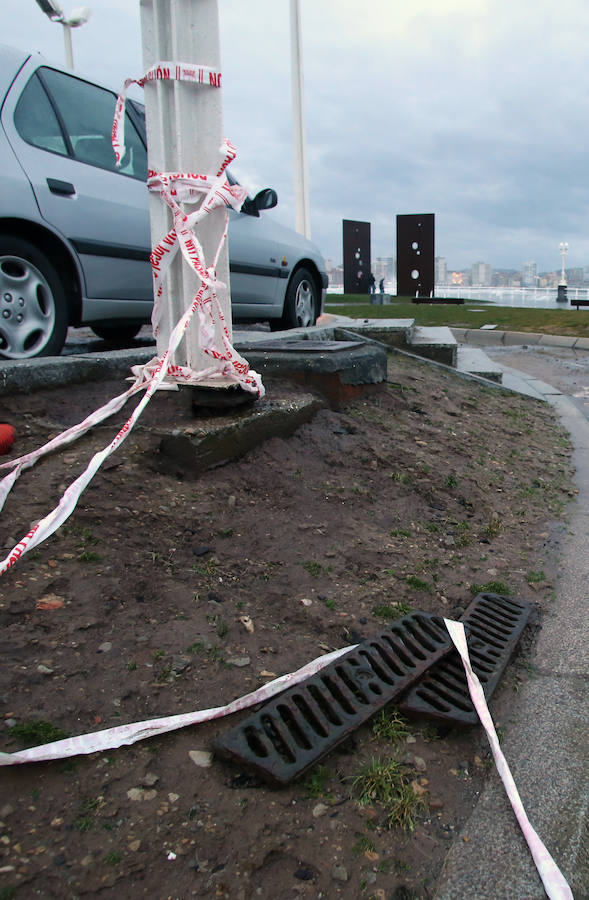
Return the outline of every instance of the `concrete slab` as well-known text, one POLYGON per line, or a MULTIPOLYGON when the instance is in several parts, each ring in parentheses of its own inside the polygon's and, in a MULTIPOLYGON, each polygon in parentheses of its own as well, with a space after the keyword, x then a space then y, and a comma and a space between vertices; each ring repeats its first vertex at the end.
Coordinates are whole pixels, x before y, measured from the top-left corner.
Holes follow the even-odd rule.
POLYGON ((521 332, 504 332, 504 338, 503 343, 506 345, 533 345, 538 344, 543 336, 542 334, 521 332))
POLYGON ((457 342, 449 327, 444 326, 440 327, 415 326, 410 340, 409 349, 421 356, 436 360, 452 367, 456 367, 457 351, 457 342))
POLYGON ((589 338, 577 338, 574 345, 574 349, 585 350, 589 351, 589 338))
POLYGON ((490 359, 482 350, 472 347, 458 347, 457 352, 456 367, 459 372, 466 372, 500 383, 502 382, 502 367, 490 359))
POLYGON ((558 347, 570 348, 574 347, 578 339, 577 337, 553 335, 543 335, 540 336, 539 345, 544 345, 558 347))
POLYGON ((502 344, 504 340, 505 332, 501 330, 460 329, 452 327, 452 331, 454 335, 459 342, 475 344, 481 346, 489 346, 502 344))

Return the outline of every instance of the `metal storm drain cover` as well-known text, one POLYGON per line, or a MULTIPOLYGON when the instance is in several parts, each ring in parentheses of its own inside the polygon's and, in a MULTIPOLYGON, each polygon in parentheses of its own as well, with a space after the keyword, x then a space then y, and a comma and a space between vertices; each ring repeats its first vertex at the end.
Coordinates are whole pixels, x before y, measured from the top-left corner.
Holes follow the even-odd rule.
POLYGON ((450 651, 451 643, 442 618, 424 613, 412 613, 393 623, 375 637, 363 643, 300 684, 283 692, 215 742, 215 748, 235 762, 255 769, 264 776, 280 784, 286 784, 310 767, 390 701, 413 684, 429 667, 443 659, 450 651))
MULTIPOLYGON (((511 657, 532 610, 532 605, 508 597, 487 593, 478 595, 469 606, 462 620, 467 630, 467 642, 473 670, 479 678, 487 700, 491 697, 511 657)), ((427 716, 446 723, 477 724, 479 720, 470 697, 462 663, 457 652, 453 651, 450 655, 429 669, 419 682, 407 692, 398 704, 400 710, 406 714, 427 716)))

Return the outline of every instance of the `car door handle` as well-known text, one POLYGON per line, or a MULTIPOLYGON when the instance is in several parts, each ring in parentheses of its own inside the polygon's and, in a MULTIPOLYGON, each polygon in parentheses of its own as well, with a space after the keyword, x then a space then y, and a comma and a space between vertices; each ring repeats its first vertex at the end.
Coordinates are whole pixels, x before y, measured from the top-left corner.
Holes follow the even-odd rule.
POLYGON ((69 182, 47 177, 47 183, 50 191, 55 194, 64 195, 72 195, 76 193, 75 186, 69 182))

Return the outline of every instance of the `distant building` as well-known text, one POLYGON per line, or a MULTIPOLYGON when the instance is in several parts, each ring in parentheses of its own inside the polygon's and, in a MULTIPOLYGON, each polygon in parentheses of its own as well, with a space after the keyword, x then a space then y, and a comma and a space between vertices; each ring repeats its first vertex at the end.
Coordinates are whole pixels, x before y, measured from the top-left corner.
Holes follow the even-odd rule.
POLYGON ((471 284, 474 286, 491 286, 492 280, 492 269, 489 263, 477 262, 472 265, 471 270, 471 284))
POLYGON ((435 257, 434 261, 435 273, 434 278, 435 284, 444 285, 448 283, 448 276, 446 258, 442 257, 435 257))
POLYGON ((535 286, 537 282, 537 265, 535 261, 528 261, 523 264, 522 273, 522 285, 528 287, 535 286))

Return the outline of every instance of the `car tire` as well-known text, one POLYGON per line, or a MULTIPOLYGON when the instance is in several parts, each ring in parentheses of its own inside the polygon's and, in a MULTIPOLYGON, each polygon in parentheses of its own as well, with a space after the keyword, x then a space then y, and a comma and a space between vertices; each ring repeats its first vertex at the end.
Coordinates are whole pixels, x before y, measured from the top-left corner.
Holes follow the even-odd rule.
POLYGON ((319 305, 316 281, 307 268, 300 268, 295 271, 290 280, 286 291, 282 319, 270 323, 273 330, 313 326, 316 322, 319 305))
POLYGON ((64 345, 68 326, 68 310, 65 292, 57 271, 47 257, 32 244, 18 237, 0 236, 0 359, 27 359, 36 357, 59 355, 64 345))
POLYGON ((142 324, 117 325, 95 324, 91 326, 92 331, 100 338, 106 341, 120 343, 126 343, 133 340, 142 328, 142 324))

